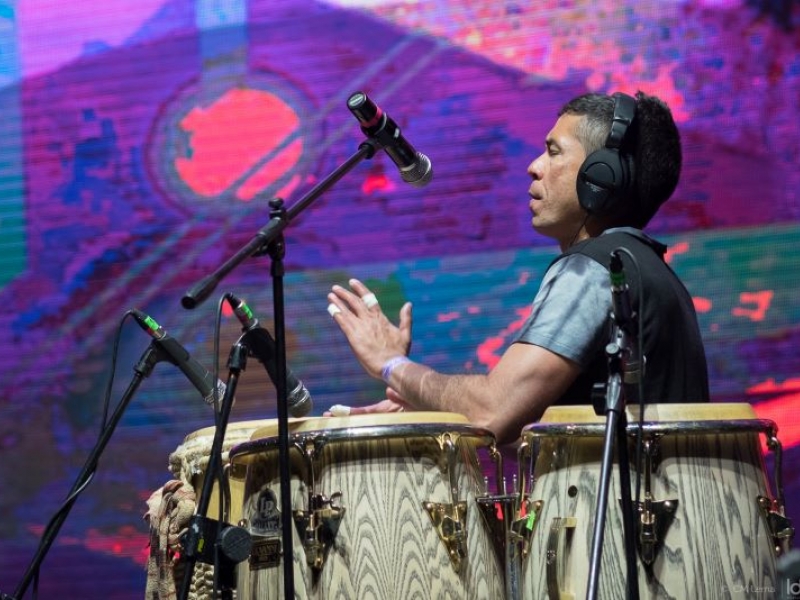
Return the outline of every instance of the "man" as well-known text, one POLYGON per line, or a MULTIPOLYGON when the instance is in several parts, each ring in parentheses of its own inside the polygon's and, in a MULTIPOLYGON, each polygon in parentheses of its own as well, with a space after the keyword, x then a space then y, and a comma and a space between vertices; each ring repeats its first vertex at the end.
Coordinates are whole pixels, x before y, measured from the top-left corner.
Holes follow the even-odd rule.
POLYGON ((562 252, 547 271, 533 303, 532 313, 516 340, 507 349, 496 366, 486 375, 445 375, 408 359, 412 324, 410 303, 401 308, 399 326, 394 326, 382 312, 374 295, 360 281, 350 280, 350 291, 338 285, 331 288, 329 309, 368 374, 387 383, 387 400, 352 413, 403 410, 438 410, 465 414, 473 424, 491 429, 501 443, 516 439, 524 425, 536 421, 551 404, 591 404, 592 385, 608 380, 608 359, 605 348, 610 338, 611 290, 609 282, 610 252, 618 250, 630 286, 633 311, 641 306, 643 330, 639 334, 646 359, 642 385, 645 402, 706 402, 709 398, 706 360, 691 297, 663 259, 665 247, 640 232, 675 189, 679 178, 681 163, 680 137, 668 107, 659 99, 639 92, 635 99, 624 94, 579 96, 565 105, 545 141, 545 151, 528 166, 533 229, 557 241, 562 252))

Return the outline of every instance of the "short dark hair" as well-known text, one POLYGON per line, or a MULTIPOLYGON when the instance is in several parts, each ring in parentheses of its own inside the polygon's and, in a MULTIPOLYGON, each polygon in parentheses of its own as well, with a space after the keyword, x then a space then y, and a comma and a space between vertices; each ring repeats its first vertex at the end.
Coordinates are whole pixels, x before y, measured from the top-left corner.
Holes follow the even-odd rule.
MULTIPOLYGON (((621 149, 622 153, 633 156, 635 181, 628 201, 622 203, 622 207, 616 217, 625 224, 640 228, 645 226, 674 191, 678 184, 682 163, 680 135, 669 108, 662 100, 639 91, 636 95, 637 103, 635 117, 625 136, 621 149)), ((586 94, 572 99, 562 107, 558 114, 572 114, 587 117, 579 124, 577 135, 587 154, 603 147, 611 127, 614 110, 614 97, 601 94, 586 94)))

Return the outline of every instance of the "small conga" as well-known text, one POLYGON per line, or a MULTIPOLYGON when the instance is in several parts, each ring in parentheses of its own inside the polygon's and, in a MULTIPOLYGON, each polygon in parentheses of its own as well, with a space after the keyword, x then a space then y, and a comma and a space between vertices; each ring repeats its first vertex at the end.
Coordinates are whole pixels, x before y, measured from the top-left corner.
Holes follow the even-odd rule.
MULTIPOLYGON (((239 474, 229 462, 229 452, 232 447, 249 439, 254 431, 277 422, 274 420, 253 420, 228 423, 222 447, 222 465, 225 473, 223 478, 224 486, 220 489, 219 482, 215 480, 206 515, 210 519, 237 525, 240 518, 244 489, 244 468, 239 474), (220 507, 224 509, 220 515, 220 507)), ((196 497, 194 512, 202 491, 216 431, 216 427, 206 427, 187 435, 184 440, 169 457, 170 470, 175 477, 193 489, 196 497)), ((191 581, 190 596, 196 600, 212 600, 214 596, 214 567, 199 560, 195 565, 191 581)), ((179 561, 176 566, 174 576, 180 585, 183 563, 179 561)))
MULTIPOLYGON (((783 499, 775 500, 767 480, 759 435, 765 434, 771 447, 779 451, 774 422, 758 419, 749 404, 650 405, 646 407, 641 448, 641 467, 631 464, 632 496, 639 482, 640 502, 633 501, 640 598, 724 598, 769 596, 777 590, 776 555, 787 548, 790 529, 783 515, 783 499)), ((525 427, 522 434, 521 466, 533 472, 533 484, 525 501, 540 508, 522 567, 522 598, 586 598, 606 419, 596 415, 592 407, 551 407, 539 422, 525 427)), ((597 597, 616 600, 625 597, 626 561, 618 465, 615 459, 610 483, 597 597)), ((635 463, 638 407, 628 407, 629 461, 635 463)), ((782 497, 778 459, 777 493, 782 497)))
POLYGON ((240 564, 237 589, 240 599, 284 598, 282 560, 286 554, 294 559, 294 584, 298 598, 333 599, 373 598, 407 600, 414 598, 491 599, 503 597, 503 569, 474 499, 485 489, 476 450, 494 444, 492 433, 470 425, 463 416, 449 413, 407 413, 290 420, 290 457, 293 539, 292 553, 282 552, 281 503, 277 426, 256 430, 251 441, 231 449, 231 464, 247 464, 242 518, 254 539, 250 562, 240 564))
MULTIPOLYGON (((169 469, 176 478, 193 487, 198 500, 202 490, 216 429, 214 426, 200 429, 186 436, 184 440, 169 457, 169 469)), ((228 471, 227 478, 229 490, 221 490, 225 495, 229 494, 228 511, 223 520, 229 523, 236 524, 241 514, 244 480, 234 472, 230 472, 228 453, 232 447, 250 439, 252 432, 277 422, 274 420, 253 420, 228 423, 222 449, 222 466, 228 471)), ((206 517, 216 520, 219 519, 220 503, 220 488, 215 482, 206 517)))

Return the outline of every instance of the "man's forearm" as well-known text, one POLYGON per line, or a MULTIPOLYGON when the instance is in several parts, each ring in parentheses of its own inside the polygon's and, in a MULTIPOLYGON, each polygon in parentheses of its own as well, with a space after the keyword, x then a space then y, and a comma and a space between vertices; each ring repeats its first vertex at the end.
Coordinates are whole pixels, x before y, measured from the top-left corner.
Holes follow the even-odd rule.
POLYGON ((440 373, 424 365, 409 361, 397 366, 392 370, 386 383, 401 395, 414 409, 449 412, 464 414, 471 422, 486 426, 489 420, 486 413, 487 387, 487 377, 483 375, 448 375, 440 373))

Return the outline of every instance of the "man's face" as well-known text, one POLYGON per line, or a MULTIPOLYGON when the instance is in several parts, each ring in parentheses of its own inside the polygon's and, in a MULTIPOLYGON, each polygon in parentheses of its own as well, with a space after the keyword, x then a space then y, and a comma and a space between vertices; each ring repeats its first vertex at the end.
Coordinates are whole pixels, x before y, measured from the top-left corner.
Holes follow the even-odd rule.
POLYGON ((534 179, 528 191, 531 198, 529 205, 533 214, 532 225, 537 232, 557 240, 564 251, 571 243, 586 238, 584 226, 587 213, 580 206, 577 195, 576 184, 578 171, 586 156, 585 150, 576 135, 577 127, 583 116, 564 114, 558 120, 547 136, 545 152, 537 158, 529 165, 527 172, 534 179))

